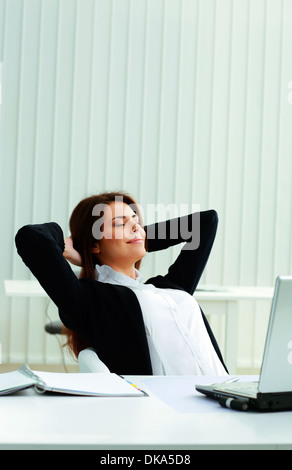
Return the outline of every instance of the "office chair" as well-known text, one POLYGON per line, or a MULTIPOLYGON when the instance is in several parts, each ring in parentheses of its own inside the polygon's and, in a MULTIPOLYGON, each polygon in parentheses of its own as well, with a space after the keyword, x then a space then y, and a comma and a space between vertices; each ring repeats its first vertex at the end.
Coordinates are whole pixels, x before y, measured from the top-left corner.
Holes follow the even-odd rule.
POLYGON ((110 371, 106 365, 100 360, 96 352, 93 348, 86 348, 80 352, 78 356, 78 360, 79 368, 81 373, 110 373, 110 371))
POLYGON ((55 335, 55 334, 59 334, 63 335, 63 323, 60 321, 52 321, 48 323, 47 323, 44 328, 47 333, 55 335))

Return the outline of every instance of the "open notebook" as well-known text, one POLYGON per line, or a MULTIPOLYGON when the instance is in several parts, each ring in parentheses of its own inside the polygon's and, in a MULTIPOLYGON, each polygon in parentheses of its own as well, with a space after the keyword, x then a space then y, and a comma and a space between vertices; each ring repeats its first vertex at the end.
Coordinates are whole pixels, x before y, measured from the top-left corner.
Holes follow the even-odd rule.
POLYGON ((38 371, 31 371, 28 365, 23 364, 16 371, 0 374, 0 395, 7 395, 33 386, 39 393, 49 392, 53 392, 76 395, 103 397, 124 397, 147 396, 147 394, 128 381, 113 373, 58 373, 38 371))

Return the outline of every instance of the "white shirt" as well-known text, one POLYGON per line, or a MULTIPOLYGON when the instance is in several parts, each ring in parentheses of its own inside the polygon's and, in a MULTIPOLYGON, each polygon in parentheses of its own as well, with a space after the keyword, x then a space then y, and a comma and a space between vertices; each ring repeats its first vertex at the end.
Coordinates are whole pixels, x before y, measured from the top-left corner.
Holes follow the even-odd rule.
POLYGON ((97 278, 100 282, 126 286, 131 289, 137 296, 142 312, 149 349, 152 367, 154 375, 228 375, 217 355, 205 326, 199 306, 194 297, 184 291, 173 289, 160 289, 150 284, 144 284, 141 274, 136 269, 136 280, 118 272, 106 265, 100 266, 96 264, 97 278))

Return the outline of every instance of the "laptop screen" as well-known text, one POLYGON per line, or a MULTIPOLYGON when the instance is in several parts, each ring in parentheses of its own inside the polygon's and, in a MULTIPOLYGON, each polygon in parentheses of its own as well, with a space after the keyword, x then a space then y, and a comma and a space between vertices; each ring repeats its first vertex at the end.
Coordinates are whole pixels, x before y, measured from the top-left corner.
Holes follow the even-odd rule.
POLYGON ((285 276, 281 276, 276 279, 275 288, 267 334, 259 383, 259 391, 263 393, 271 393, 292 392, 292 277, 285 276))

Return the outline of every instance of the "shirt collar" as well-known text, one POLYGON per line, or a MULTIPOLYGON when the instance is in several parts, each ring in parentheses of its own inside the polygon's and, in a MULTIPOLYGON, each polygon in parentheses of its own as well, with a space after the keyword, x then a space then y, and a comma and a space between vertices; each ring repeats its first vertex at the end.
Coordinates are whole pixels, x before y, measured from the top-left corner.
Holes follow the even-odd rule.
POLYGON ((96 268, 96 279, 100 282, 106 283, 117 284, 127 286, 137 287, 142 284, 143 278, 140 272, 135 268, 136 279, 133 279, 130 277, 114 270, 110 266, 106 265, 99 266, 97 263, 96 268))

